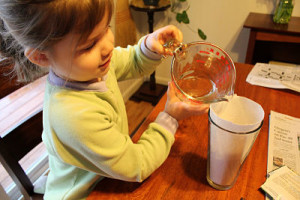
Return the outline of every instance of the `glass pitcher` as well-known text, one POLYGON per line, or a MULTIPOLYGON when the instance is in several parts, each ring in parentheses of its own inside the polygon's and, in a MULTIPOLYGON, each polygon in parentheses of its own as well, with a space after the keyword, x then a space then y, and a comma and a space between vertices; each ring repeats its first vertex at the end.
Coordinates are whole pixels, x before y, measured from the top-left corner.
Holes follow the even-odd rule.
POLYGON ((171 77, 176 87, 176 94, 182 101, 186 101, 198 103, 212 103, 226 100, 234 94, 234 90, 236 75, 235 66, 229 55, 219 47, 213 44, 205 42, 196 42, 185 44, 174 42, 166 43, 167 51, 172 51, 174 54, 171 65, 171 77))

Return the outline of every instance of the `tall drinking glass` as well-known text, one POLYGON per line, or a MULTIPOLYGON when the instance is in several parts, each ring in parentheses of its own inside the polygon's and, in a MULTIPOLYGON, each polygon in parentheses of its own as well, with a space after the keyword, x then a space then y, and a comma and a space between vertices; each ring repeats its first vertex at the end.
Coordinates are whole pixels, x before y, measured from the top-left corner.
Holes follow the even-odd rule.
POLYGON ((209 137, 207 169, 207 182, 213 187, 220 190, 226 190, 231 188, 235 183, 243 164, 255 141, 263 124, 264 112, 261 106, 255 102, 244 97, 235 96, 228 102, 220 102, 216 104, 211 104, 209 112, 209 137))

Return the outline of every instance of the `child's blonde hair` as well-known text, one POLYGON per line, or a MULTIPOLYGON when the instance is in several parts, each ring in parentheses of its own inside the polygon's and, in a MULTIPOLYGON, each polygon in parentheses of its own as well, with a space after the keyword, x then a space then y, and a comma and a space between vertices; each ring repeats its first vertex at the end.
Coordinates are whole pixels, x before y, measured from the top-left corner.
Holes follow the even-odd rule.
POLYGON ((113 12, 113 0, 28 0, 0 0, 0 67, 9 64, 14 66, 14 70, 17 74, 19 80, 24 81, 30 81, 42 75, 43 71, 37 66, 28 61, 24 54, 24 48, 29 47, 41 50, 46 50, 50 49, 52 45, 59 41, 66 35, 72 31, 81 34, 81 41, 87 38, 94 28, 102 19, 105 13, 108 12, 110 20, 113 12))

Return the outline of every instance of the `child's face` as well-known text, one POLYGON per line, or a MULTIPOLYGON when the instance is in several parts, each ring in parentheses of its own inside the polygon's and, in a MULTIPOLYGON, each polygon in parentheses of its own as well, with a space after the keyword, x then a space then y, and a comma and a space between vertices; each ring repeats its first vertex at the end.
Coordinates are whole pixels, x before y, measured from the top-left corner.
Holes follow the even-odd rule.
POLYGON ((62 40, 55 44, 51 50, 51 54, 50 59, 52 70, 60 77, 66 79, 70 81, 88 81, 100 78, 104 76, 109 70, 109 66, 111 59, 114 46, 114 37, 112 32, 109 26, 109 21, 107 13, 102 21, 97 25, 89 36, 87 40, 83 42, 78 45, 80 35, 78 34, 71 33, 65 36, 62 40))

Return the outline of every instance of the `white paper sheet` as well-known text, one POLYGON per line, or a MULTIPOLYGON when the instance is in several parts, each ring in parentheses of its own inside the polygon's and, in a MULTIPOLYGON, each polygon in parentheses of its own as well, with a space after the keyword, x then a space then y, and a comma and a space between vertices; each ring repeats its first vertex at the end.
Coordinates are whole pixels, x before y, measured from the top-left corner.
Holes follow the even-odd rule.
POLYGON ((276 170, 269 174, 269 177, 265 183, 260 187, 265 191, 275 200, 299 200, 300 198, 300 177, 299 175, 295 173, 286 166, 285 166, 276 170))
POLYGON ((268 173, 284 165, 288 166, 291 169, 300 175, 300 118, 297 118, 279 113, 277 112, 271 111, 270 115, 269 130, 268 158, 268 163, 267 167, 268 173))
POLYGON ((300 67, 299 65, 291 66, 280 65, 261 63, 257 63, 248 75, 246 81, 251 84, 270 88, 281 89, 290 89, 295 91, 300 92, 300 67))
MULTIPOLYGON (((271 112, 270 116, 269 129, 268 158, 267 171, 270 176, 266 181, 266 183, 261 187, 276 200, 293 199, 300 199, 300 176, 299 178, 300 170, 300 118, 297 118, 287 115, 272 111, 271 112), (287 169, 282 169, 285 165, 287 169), (288 172, 292 170, 293 172, 288 172)), ((268 195, 265 199, 269 200, 268 195)))

